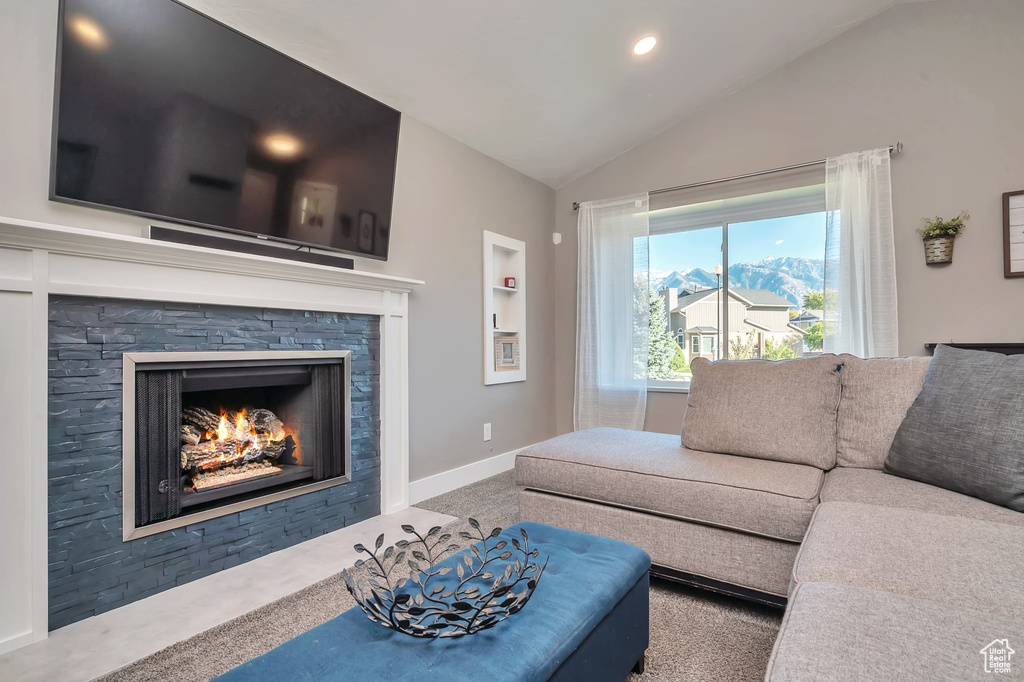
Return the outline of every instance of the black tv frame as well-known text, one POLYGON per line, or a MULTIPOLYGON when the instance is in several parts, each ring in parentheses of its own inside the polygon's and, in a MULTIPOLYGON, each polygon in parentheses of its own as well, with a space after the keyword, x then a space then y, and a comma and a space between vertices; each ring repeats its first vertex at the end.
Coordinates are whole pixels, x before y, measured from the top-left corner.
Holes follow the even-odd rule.
MULTIPOLYGON (((390 254, 392 221, 388 231, 387 254, 383 257, 371 254, 318 244, 299 241, 216 225, 134 210, 87 201, 58 196, 56 192, 56 171, 58 132, 58 116, 60 108, 60 85, 66 1, 59 0, 56 46, 53 111, 52 116, 48 199, 57 203, 80 206, 117 213, 240 235, 252 239, 256 248, 261 246, 259 242, 268 241, 328 251, 386 262, 390 254)), ((333 77, 244 33, 177 0, 162 0, 174 3, 189 11, 269 50, 280 56, 317 73, 344 87, 356 90, 333 77)), ((210 246, 212 240, 226 241, 232 250, 269 255, 259 250, 247 250, 233 245, 249 243, 236 240, 220 239, 211 235, 205 245, 210 246)), ((401 137, 402 113, 377 99, 355 90, 399 115, 398 131, 399 141, 401 137)), ((276 257, 305 260, 297 250, 292 257, 285 254, 276 257)), ((393 208, 395 185, 397 181, 397 160, 396 156, 396 171, 391 190, 393 208)), ((352 265, 339 264, 335 267, 352 268, 352 265)), ((186 234, 196 236, 196 232, 186 234)), ((328 265, 332 263, 319 262, 328 265)), ((340 261, 348 260, 335 258, 340 261)))

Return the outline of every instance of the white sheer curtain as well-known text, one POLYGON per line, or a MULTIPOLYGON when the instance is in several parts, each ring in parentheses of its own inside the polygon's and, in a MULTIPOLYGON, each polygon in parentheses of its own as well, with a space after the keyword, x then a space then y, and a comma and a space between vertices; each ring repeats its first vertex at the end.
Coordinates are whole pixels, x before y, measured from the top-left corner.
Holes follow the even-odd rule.
POLYGON ((649 276, 648 267, 649 207, 647 194, 584 203, 579 207, 578 225, 579 240, 578 261, 577 347, 574 423, 576 430, 601 426, 642 429, 646 410, 647 364, 649 336, 649 276))
POLYGON ((826 162, 826 199, 827 233, 826 239, 824 347, 825 352, 849 353, 863 358, 897 356, 897 304, 889 148, 831 157, 826 162))

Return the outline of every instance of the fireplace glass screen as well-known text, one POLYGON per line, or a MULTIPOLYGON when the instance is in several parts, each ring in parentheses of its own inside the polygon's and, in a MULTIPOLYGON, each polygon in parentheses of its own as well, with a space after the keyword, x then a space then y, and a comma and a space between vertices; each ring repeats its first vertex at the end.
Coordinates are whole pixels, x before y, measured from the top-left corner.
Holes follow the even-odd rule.
POLYGON ((157 362, 136 365, 135 475, 136 487, 136 527, 186 514, 206 510, 310 483, 347 475, 348 375, 347 356, 311 361, 307 359, 282 359, 157 362))

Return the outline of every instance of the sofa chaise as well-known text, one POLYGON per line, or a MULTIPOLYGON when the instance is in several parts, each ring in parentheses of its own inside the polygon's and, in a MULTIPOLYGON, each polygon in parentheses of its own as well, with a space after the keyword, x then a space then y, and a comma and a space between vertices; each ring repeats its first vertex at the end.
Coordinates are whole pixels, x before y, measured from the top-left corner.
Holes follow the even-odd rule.
POLYGON ((648 551, 655 566, 652 573, 742 597, 787 607, 765 679, 769 680, 959 680, 984 675, 982 648, 996 639, 1024 643, 1024 514, 979 499, 883 472, 883 465, 898 428, 924 384, 929 358, 860 359, 852 356, 827 355, 785 362, 714 363, 737 366, 731 375, 698 378, 697 367, 680 436, 601 428, 563 435, 519 453, 515 466, 522 519, 542 522, 628 541, 648 551))

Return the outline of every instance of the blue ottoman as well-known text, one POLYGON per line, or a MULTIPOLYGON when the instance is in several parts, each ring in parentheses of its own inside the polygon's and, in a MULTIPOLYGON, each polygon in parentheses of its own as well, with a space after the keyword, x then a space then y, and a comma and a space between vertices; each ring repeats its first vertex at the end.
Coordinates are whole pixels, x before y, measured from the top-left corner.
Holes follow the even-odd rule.
POLYGON ((518 538, 520 527, 528 532, 530 545, 549 557, 546 569, 529 603, 518 613, 489 630, 459 638, 420 639, 401 634, 371 622, 358 606, 216 679, 228 681, 291 680, 474 681, 487 680, 517 682, 556 680, 621 681, 632 671, 643 672, 644 653, 649 644, 649 556, 639 548, 614 540, 535 523, 523 523, 504 530, 501 539, 518 538))

